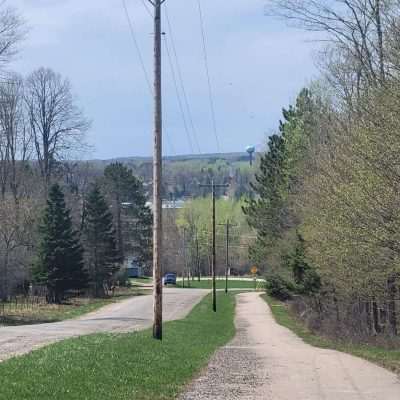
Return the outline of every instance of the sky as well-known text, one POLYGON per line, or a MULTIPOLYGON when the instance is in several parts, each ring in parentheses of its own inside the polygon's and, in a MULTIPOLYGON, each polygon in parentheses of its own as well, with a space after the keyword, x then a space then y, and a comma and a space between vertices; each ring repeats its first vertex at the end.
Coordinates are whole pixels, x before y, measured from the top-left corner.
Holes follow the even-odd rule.
MULTIPOLYGON (((317 75, 313 59, 316 46, 305 33, 287 26, 284 22, 265 16, 264 10, 267 0, 201 0, 205 28, 207 55, 215 114, 217 139, 214 134, 210 105, 197 0, 166 0, 163 11, 168 13, 172 33, 164 17, 163 72, 163 88, 164 154, 170 155, 244 151, 247 145, 263 146, 267 135, 277 129, 282 108, 294 101, 297 93, 317 75), (188 132, 185 127, 166 50, 168 46, 175 72, 188 132), (175 46, 194 130, 190 122, 179 79, 172 44, 175 46)), ((70 80, 77 103, 93 123, 87 138, 93 149, 86 157, 102 159, 135 156, 148 156, 152 154, 152 96, 131 35, 122 0, 7 0, 24 16, 29 28, 29 32, 11 68, 25 75, 42 66, 52 68, 70 80)), ((126 0, 126 4, 143 60, 147 76, 152 79, 153 26, 151 18, 144 5, 149 0, 126 0)))

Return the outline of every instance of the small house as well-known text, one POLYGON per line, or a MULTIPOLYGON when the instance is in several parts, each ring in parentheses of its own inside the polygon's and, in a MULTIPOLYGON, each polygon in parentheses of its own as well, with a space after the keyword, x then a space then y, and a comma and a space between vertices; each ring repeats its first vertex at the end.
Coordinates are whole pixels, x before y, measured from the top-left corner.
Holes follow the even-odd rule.
POLYGON ((127 262, 127 269, 128 277, 131 278, 138 278, 143 276, 143 271, 142 267, 137 259, 133 257, 128 257, 127 262))

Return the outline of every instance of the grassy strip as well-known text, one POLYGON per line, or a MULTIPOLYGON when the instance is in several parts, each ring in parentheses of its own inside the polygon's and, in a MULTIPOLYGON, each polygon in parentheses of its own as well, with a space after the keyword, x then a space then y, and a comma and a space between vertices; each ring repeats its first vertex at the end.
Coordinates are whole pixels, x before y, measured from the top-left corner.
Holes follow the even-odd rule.
POLYGON ((317 335, 310 331, 288 308, 285 304, 267 295, 262 296, 269 305, 276 320, 279 324, 291 330, 300 337, 307 343, 314 346, 322 348, 332 349, 344 352, 360 357, 375 363, 397 373, 400 373, 400 350, 389 349, 369 344, 357 344, 333 339, 317 335))
POLYGON ((166 323, 163 342, 152 340, 150 330, 130 334, 110 335, 93 335, 64 341, 33 352, 28 355, 9 360, 0 365, 0 400, 51 400, 57 399, 70 400, 160 400, 173 399, 201 368, 205 366, 210 356, 216 349, 229 341, 234 336, 234 296, 221 293, 218 297, 218 311, 215 315, 211 310, 211 299, 208 295, 185 319, 166 323))
MULTIPOLYGON (((228 288, 243 289, 254 289, 255 285, 254 281, 238 280, 228 280, 228 288)), ((211 289, 212 287, 212 279, 206 279, 199 281, 196 279, 194 280, 190 280, 190 288, 211 289)), ((218 279, 216 282, 216 289, 225 289, 225 280, 218 279)), ((177 287, 182 288, 182 281, 177 281, 177 287)), ((185 279, 185 288, 188 288, 188 283, 185 279)))
POLYGON ((23 305, 17 307, 7 304, 0 306, 0 326, 11 325, 23 325, 44 323, 51 322, 56 322, 68 319, 76 318, 88 313, 95 311, 106 305, 120 301, 133 296, 147 294, 147 292, 138 288, 122 288, 117 290, 114 296, 104 299, 82 298, 76 298, 70 299, 68 303, 59 305, 49 304, 38 304, 27 307, 23 305))
POLYGON ((136 286, 145 284, 150 285, 152 284, 152 278, 144 277, 142 278, 131 278, 130 281, 132 285, 136 286))

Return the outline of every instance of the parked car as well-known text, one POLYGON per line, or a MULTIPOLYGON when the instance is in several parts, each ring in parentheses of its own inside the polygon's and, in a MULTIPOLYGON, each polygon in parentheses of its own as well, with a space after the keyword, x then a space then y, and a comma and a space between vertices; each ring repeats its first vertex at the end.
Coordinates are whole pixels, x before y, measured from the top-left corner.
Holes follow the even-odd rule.
POLYGON ((169 285, 167 284, 176 285, 176 273, 168 273, 164 275, 163 281, 164 285, 169 285))

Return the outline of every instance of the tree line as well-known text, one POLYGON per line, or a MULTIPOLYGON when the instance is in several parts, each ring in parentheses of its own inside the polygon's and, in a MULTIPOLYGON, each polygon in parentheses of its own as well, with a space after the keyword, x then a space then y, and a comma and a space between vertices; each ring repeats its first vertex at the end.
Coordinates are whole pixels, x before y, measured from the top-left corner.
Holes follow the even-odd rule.
MULTIPOLYGON (((164 260, 165 271, 176 272, 184 276, 195 278, 211 275, 212 257, 212 200, 210 196, 193 198, 185 202, 183 208, 176 210, 164 210, 164 233, 165 237, 164 260)), ((218 196, 216 200, 216 274, 224 277, 227 260, 232 274, 238 274, 249 273, 249 263, 248 252, 249 244, 252 240, 250 230, 241 208, 244 203, 243 199, 237 200, 233 197, 223 196, 218 196), (230 229, 228 254, 229 260, 226 259, 226 223, 230 223, 230 229)))
POLYGON ((17 11, 3 2, 0 6, 0 67, 2 74, 0 81, 0 300, 7 301, 12 295, 23 294, 42 288, 49 302, 60 302, 71 293, 86 289, 94 296, 103 296, 114 283, 122 279, 121 265, 129 256, 146 267, 151 261, 151 211, 146 205, 146 193, 142 181, 128 168, 119 163, 114 163, 97 172, 87 163, 79 161, 88 148, 86 135, 91 125, 90 121, 78 106, 69 80, 49 68, 41 67, 25 77, 9 70, 10 62, 27 34, 26 23, 17 11))
POLYGON ((252 258, 263 267, 268 276, 268 288, 271 294, 284 299, 293 298, 299 314, 306 318, 311 327, 332 334, 362 338, 380 335, 397 336, 399 332, 400 295, 399 290, 400 277, 399 194, 400 59, 399 47, 400 31, 400 3, 378 0, 366 2, 358 0, 325 2, 317 0, 273 0, 266 11, 270 15, 282 17, 299 27, 316 32, 327 44, 322 50, 318 62, 321 72, 320 78, 300 92, 294 104, 284 109, 278 132, 269 138, 267 148, 260 161, 253 187, 256 197, 248 201, 244 209, 250 224, 257 232, 257 241, 251 250, 252 258))

